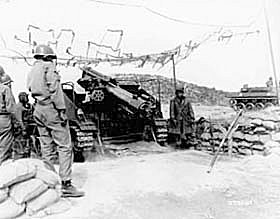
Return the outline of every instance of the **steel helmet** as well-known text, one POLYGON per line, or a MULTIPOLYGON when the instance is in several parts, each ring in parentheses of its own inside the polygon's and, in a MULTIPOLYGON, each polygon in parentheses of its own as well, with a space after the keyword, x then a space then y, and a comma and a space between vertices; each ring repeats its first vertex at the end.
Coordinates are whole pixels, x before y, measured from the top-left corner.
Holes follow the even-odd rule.
POLYGON ((13 81, 9 75, 7 74, 5 74, 1 76, 0 80, 1 84, 7 85, 11 83, 12 81, 13 83, 13 81))
POLYGON ((51 47, 46 45, 40 45, 36 46, 34 53, 34 58, 37 59, 43 57, 47 57, 51 58, 56 59, 56 55, 51 47))
POLYGON ((184 86, 180 85, 176 87, 176 92, 183 92, 184 94, 185 90, 184 86))
POLYGON ((29 95, 25 92, 20 92, 18 96, 20 97, 23 96, 27 96, 29 95))
POLYGON ((5 73, 4 69, 1 65, 0 67, 0 76, 4 75, 5 73))

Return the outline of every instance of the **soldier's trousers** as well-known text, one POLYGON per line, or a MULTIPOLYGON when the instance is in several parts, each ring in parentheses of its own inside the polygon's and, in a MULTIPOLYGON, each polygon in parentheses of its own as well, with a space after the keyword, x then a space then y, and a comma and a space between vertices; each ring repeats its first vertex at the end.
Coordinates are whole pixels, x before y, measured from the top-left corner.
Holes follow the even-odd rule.
POLYGON ((16 136, 15 137, 15 141, 13 145, 13 155, 15 159, 22 158, 26 158, 30 157, 31 151, 31 141, 29 136, 24 136, 21 134, 16 136))
POLYGON ((70 132, 68 123, 66 126, 62 126, 62 122, 57 111, 52 104, 46 105, 40 105, 36 104, 34 114, 34 119, 38 126, 38 132, 39 130, 42 157, 53 164, 55 156, 57 148, 59 159, 59 174, 62 181, 69 180, 71 179, 72 161, 73 159, 72 148, 70 132))
POLYGON ((9 115, 0 115, 0 164, 4 161, 9 158, 11 158, 12 149, 12 145, 14 140, 12 127, 11 116, 9 115))

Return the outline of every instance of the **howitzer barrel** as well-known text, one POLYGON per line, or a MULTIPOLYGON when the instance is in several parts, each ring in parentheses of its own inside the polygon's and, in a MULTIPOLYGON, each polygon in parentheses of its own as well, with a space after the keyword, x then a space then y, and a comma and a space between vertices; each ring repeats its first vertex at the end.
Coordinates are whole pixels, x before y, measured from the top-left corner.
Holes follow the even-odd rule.
POLYGON ((88 68, 81 68, 86 75, 87 76, 83 75, 84 80, 80 79, 80 81, 84 81, 82 83, 78 83, 82 86, 88 91, 88 87, 85 86, 90 86, 97 81, 102 84, 103 89, 104 88, 110 93, 121 100, 125 102, 128 106, 133 108, 135 110, 141 109, 141 105, 142 106, 149 102, 141 97, 141 96, 134 95, 134 94, 120 87, 114 79, 92 69, 87 67, 88 68), (87 82, 85 84, 86 76, 90 78, 87 82))
POLYGON ((120 99, 124 101, 131 106, 136 109, 139 109, 146 101, 143 100, 139 98, 135 98, 132 96, 134 95, 129 92, 117 86, 113 87, 112 86, 108 86, 107 89, 108 91, 120 99))

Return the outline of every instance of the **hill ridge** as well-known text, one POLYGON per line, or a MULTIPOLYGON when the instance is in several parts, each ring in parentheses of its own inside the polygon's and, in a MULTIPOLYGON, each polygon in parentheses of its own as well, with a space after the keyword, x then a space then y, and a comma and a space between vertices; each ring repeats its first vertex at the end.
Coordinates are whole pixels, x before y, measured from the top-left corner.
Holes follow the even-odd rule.
MULTIPOLYGON (((174 96, 174 88, 173 79, 168 78, 164 76, 153 75, 147 74, 120 74, 120 73, 113 76, 121 83, 125 83, 140 84, 142 88, 148 91, 149 93, 158 98, 159 96, 159 85, 158 81, 160 82, 161 98, 162 103, 169 103, 170 99, 174 96)), ((180 80, 177 80, 177 86, 186 86, 186 97, 193 103, 208 105, 217 105, 228 106, 228 100, 227 96, 231 93, 225 91, 219 90, 215 90, 217 89, 198 85, 180 80)))

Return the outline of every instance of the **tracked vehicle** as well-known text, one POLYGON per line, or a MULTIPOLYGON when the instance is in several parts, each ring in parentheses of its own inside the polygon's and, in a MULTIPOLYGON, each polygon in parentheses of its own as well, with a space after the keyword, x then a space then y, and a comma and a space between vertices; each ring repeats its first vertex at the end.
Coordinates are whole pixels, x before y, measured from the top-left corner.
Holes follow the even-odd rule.
POLYGON ((244 85, 239 92, 234 93, 228 96, 229 98, 229 102, 231 107, 236 110, 240 109, 251 110, 258 110, 273 106, 278 104, 278 102, 276 90, 274 87, 248 87, 248 85, 244 85))
POLYGON ((102 142, 106 142, 115 144, 126 143, 143 139, 156 141, 161 144, 165 144, 167 137, 167 123, 163 118, 161 113, 160 104, 157 100, 138 85, 128 84, 124 84, 120 85, 117 80, 100 73, 89 67, 85 67, 80 69, 82 70, 82 77, 76 82, 84 89, 84 93, 77 93, 74 87, 74 83, 70 82, 63 84, 63 89, 65 96, 68 117, 70 122, 71 133, 75 148, 81 150, 91 148, 102 142))

